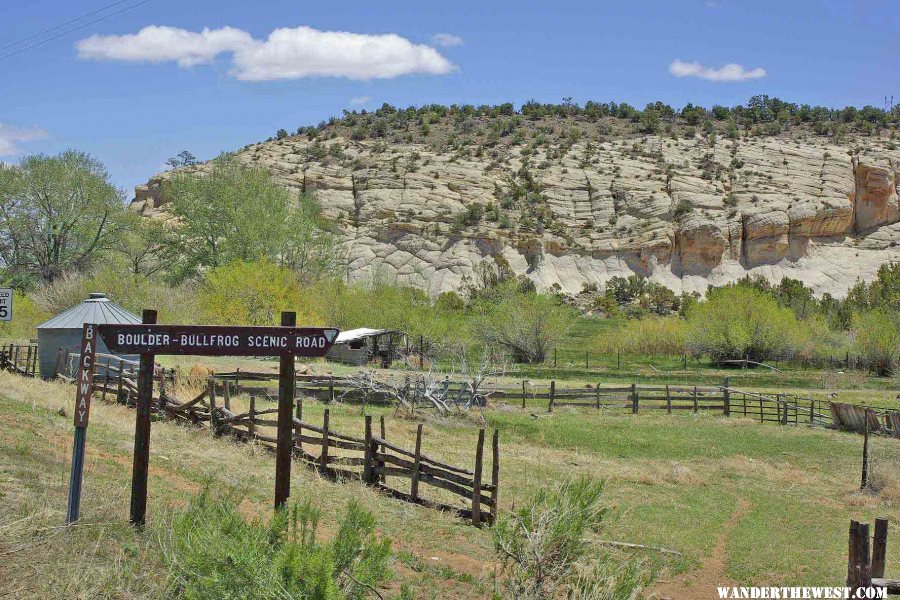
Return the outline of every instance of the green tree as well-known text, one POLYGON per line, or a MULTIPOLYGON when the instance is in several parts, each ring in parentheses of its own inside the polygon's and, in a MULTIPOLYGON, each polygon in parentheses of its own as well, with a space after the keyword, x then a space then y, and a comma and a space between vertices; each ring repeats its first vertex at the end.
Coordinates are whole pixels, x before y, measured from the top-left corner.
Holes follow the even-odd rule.
POLYGON ((229 154, 214 160, 208 173, 177 173, 166 192, 171 198, 171 209, 179 224, 176 230, 177 250, 180 262, 173 278, 177 281, 196 274, 207 268, 220 266, 235 261, 251 261, 266 259, 295 268, 304 278, 312 278, 336 267, 339 256, 334 236, 325 230, 314 199, 307 197, 294 201, 287 189, 274 183, 265 169, 242 164, 229 154))
POLYGON ((101 252, 115 247, 119 231, 117 217, 124 211, 123 194, 114 187, 103 164, 86 153, 70 150, 54 156, 40 155, 27 156, 17 165, 0 165, 0 258, 7 266, 8 276, 27 276, 50 282, 67 272, 85 270, 101 252))

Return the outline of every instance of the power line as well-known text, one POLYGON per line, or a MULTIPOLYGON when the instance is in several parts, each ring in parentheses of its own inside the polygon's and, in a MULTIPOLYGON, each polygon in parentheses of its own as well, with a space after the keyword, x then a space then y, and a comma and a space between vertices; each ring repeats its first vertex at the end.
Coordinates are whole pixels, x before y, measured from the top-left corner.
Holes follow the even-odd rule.
POLYGON ((118 1, 93 11, 80 16, 76 18, 19 40, 0 47, 0 50, 4 50, 11 47, 19 45, 23 43, 60 29, 64 27, 99 13, 103 12, 108 9, 124 3, 131 0, 118 0, 118 1))
POLYGON ((100 22, 133 9, 152 0, 142 0, 137 3, 94 20, 51 37, 8 54, 0 56, 1 61, 50 42, 63 37, 92 25, 100 22))

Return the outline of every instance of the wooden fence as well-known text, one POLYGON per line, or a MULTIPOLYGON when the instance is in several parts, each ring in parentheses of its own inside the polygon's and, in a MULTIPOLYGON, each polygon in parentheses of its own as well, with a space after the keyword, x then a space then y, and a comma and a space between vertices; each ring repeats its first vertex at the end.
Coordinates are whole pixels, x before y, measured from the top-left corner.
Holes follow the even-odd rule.
MULTIPOLYGON (((407 449, 387 441, 384 416, 380 419, 378 435, 373 432, 371 415, 364 418, 364 435, 360 437, 336 431, 330 426, 330 411, 326 408, 321 425, 303 420, 303 397, 295 398, 296 412, 294 419, 293 452, 295 459, 315 469, 325 476, 342 479, 358 479, 396 498, 433 508, 456 512, 476 525, 493 524, 496 520, 499 491, 499 432, 494 430, 491 442, 490 480, 485 480, 485 429, 479 430, 475 447, 473 469, 446 464, 423 453, 423 426, 418 425, 414 450, 407 449), (465 508, 426 498, 421 489, 427 484, 464 500, 465 508), (398 485, 401 480, 409 480, 407 485, 398 485)), ((242 373, 234 382, 210 380, 205 390, 190 401, 182 402, 171 392, 169 372, 157 369, 154 378, 153 412, 159 417, 200 426, 207 426, 214 436, 228 435, 245 442, 254 441, 273 451, 277 443, 274 429, 278 423, 270 416, 278 412, 277 408, 257 407, 257 394, 264 390, 250 386, 237 387, 245 382, 264 381, 263 377, 242 373), (249 411, 238 413, 232 410, 232 397, 238 393, 249 393, 249 411)), ((108 398, 133 406, 137 396, 136 363, 99 353, 95 364, 94 391, 103 401, 108 398)))
MULTIPOLYGON (((846 586, 855 591, 860 588, 869 590, 873 588, 886 588, 888 594, 895 595, 900 594, 900 579, 890 579, 885 576, 888 530, 888 520, 884 518, 877 518, 875 523, 874 534, 870 538, 870 524, 851 520, 849 534, 847 572, 846 586)), ((867 595, 863 594, 857 597, 879 597, 872 594, 867 595)))
POLYGON ((38 346, 35 344, 23 344, 21 345, 11 344, 0 346, 0 369, 14 372, 27 377, 35 377, 38 370, 38 346))

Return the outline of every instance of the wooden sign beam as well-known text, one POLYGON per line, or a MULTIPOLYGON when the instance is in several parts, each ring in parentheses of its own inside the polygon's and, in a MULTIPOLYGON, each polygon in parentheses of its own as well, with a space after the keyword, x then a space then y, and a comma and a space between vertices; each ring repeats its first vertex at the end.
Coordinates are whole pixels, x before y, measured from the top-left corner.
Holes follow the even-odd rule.
MULTIPOLYGON (((146 518, 147 490, 149 467, 152 398, 155 355, 150 352, 144 352, 140 354, 137 388, 135 434, 130 513, 130 522, 139 528, 143 528, 146 518)), ((143 324, 155 324, 157 319, 157 312, 153 310, 143 310, 142 320, 143 324)))
POLYGON ((123 354, 186 355, 221 356, 281 356, 288 355, 314 357, 324 356, 333 344, 339 332, 336 328, 258 327, 208 326, 198 325, 113 325, 99 325, 100 336, 110 351, 123 354))

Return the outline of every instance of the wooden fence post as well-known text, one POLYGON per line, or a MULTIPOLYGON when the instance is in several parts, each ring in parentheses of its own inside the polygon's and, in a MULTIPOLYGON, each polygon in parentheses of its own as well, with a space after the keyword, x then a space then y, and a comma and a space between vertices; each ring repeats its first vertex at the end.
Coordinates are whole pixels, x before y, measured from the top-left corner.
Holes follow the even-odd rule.
POLYGON ((223 380, 223 391, 224 401, 223 399, 225 409, 231 411, 231 399, 230 386, 228 380, 223 380))
POLYGON ((217 428, 218 430, 216 411, 216 397, 215 382, 213 378, 210 378, 208 384, 208 392, 210 411, 210 429, 211 433, 214 437, 218 435, 217 428))
POLYGON ((887 518, 877 518, 875 522, 875 526, 872 552, 871 569, 871 576, 874 578, 883 578, 884 576, 887 546, 888 522, 887 518))
POLYGON ((585 369, 588 370, 589 368, 589 351, 586 350, 585 353, 585 369))
POLYGON ((491 492, 492 505, 490 509, 491 524, 496 523, 496 519, 498 514, 499 494, 499 462, 500 458, 499 449, 499 430, 495 428, 492 438, 492 473, 491 477, 492 493, 491 492))
POLYGON ((600 410, 600 406, 601 396, 600 386, 599 382, 595 384, 595 406, 597 410, 600 410))
POLYGON ((413 469, 411 481, 411 490, 410 495, 414 502, 418 499, 418 491, 420 467, 421 455, 421 447, 423 426, 420 422, 417 426, 413 469))
POLYGON ((249 399, 248 429, 248 433, 250 438, 254 438, 256 434, 256 427, 255 423, 256 413, 255 401, 256 399, 255 395, 251 395, 249 399))
POLYGON ((868 483, 869 459, 869 430, 868 409, 865 410, 864 417, 865 422, 864 431, 864 440, 862 456, 861 477, 861 485, 860 489, 863 490, 867 487, 868 483))
POLYGON ((723 400, 724 404, 723 409, 723 416, 730 417, 730 399, 729 378, 725 376, 724 380, 723 393, 723 400))
POLYGON ((548 412, 552 412, 554 407, 555 399, 555 380, 551 380, 550 385, 549 395, 548 412))
POLYGON ((485 429, 480 429, 477 442, 473 484, 472 507, 472 523, 477 527, 481 527, 481 488, 482 482, 483 450, 485 434, 485 429))
POLYGON ((693 413, 696 414, 698 413, 698 395, 697 386, 694 386, 693 391, 692 397, 693 401, 693 413))
POLYGON ((328 403, 333 403, 335 399, 334 388, 334 377, 330 375, 328 385, 328 403))
POLYGON ((122 403, 124 370, 124 361, 121 359, 119 359, 118 374, 117 380, 117 384, 116 403, 122 403))
POLYGON ((846 585, 855 590, 859 584, 859 575, 858 552, 859 546, 858 541, 859 529, 859 524, 856 520, 851 520, 849 531, 847 572, 846 585))
POLYGON ((632 407, 632 414, 638 414, 639 408, 638 390, 637 389, 636 383, 631 383, 632 407))
POLYGON ((29 370, 31 365, 32 355, 32 347, 29 343, 27 350, 26 362, 25 367, 25 372, 24 374, 27 378, 29 375, 29 370))
MULTIPOLYGON (((380 418, 380 438, 384 441, 386 441, 386 434, 385 419, 383 415, 380 418)), ((380 479, 381 483, 386 483, 386 476, 383 471, 385 464, 383 461, 378 461, 377 464, 382 471, 380 474, 380 479)), ((380 447, 382 453, 387 453, 386 447, 382 444, 380 447)))
POLYGON ((670 414, 672 413, 672 401, 669 384, 668 383, 665 387, 666 401, 667 413, 670 414))
POLYGON ((521 405, 523 409, 526 407, 526 381, 524 378, 522 381, 522 403, 521 405))
POLYGON ((108 389, 110 381, 109 372, 111 361, 108 357, 105 362, 104 371, 104 387, 101 395, 101 399, 105 404, 108 389))
MULTIPOLYGON (((328 448, 329 442, 329 409, 325 409, 323 417, 323 425, 321 450, 319 460, 319 467, 322 474, 325 475, 327 471, 328 448)), ((370 417, 367 416, 369 434, 371 429, 370 417)), ((369 462, 367 461, 366 465, 368 466, 369 462)))
POLYGON ((747 417, 747 398, 746 393, 742 393, 743 417, 747 417))
POLYGON ((870 527, 868 523, 859 523, 859 532, 858 538, 859 549, 857 554, 859 561, 859 586, 865 588, 871 587, 871 565, 870 542, 870 527))
POLYGON ((373 436, 372 431, 372 420, 371 415, 365 415, 364 420, 365 424, 364 441, 364 455, 363 478, 363 482, 367 484, 372 483, 373 464, 375 459, 372 453, 372 440, 373 436))

